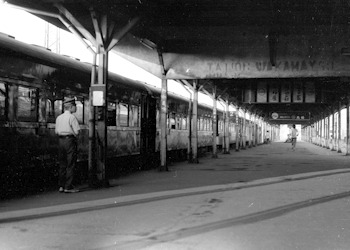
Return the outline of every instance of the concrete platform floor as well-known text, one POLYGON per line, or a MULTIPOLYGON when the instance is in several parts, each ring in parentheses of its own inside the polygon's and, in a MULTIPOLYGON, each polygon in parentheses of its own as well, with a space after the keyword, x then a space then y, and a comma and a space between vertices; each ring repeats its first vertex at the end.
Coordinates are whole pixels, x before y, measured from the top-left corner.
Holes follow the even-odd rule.
POLYGON ((224 188, 228 185, 245 186, 265 182, 278 182, 290 178, 307 178, 314 176, 330 175, 345 172, 350 172, 350 157, 329 150, 306 142, 298 142, 296 150, 292 151, 290 143, 278 142, 267 144, 238 151, 231 150, 230 154, 221 154, 215 159, 210 156, 200 158, 198 164, 192 164, 185 162, 175 163, 169 166, 169 172, 161 172, 154 170, 138 172, 118 179, 110 180, 111 188, 91 189, 85 186, 80 187, 81 192, 73 194, 67 194, 55 192, 45 192, 30 196, 0 201, 0 222, 52 215, 71 212, 78 209, 92 209, 103 206, 108 206, 112 200, 114 204, 116 199, 125 202, 153 197, 168 195, 175 195, 176 193, 197 192, 201 190, 224 188))

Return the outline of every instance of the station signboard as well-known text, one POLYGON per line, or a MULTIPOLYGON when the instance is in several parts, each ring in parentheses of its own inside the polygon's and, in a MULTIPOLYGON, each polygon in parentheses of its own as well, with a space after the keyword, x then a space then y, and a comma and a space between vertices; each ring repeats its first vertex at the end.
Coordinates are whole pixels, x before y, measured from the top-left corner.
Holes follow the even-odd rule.
POLYGON ((316 91, 314 82, 306 81, 308 82, 303 82, 299 80, 295 81, 284 81, 280 83, 272 82, 266 82, 262 81, 257 83, 255 88, 251 86, 246 87, 244 91, 244 102, 247 103, 316 103, 316 91))
POLYGON ((302 103, 303 101, 303 84, 300 82, 294 82, 293 91, 293 103, 302 103))
POLYGON ((259 82, 257 86, 257 102, 262 103, 266 103, 267 101, 267 86, 266 82, 259 82))
POLYGON ((301 112, 296 111, 288 112, 281 112, 277 111, 279 112, 271 112, 270 115, 270 120, 283 121, 283 120, 286 121, 305 121, 310 120, 310 113, 308 112, 301 112))
POLYGON ((314 82, 306 82, 304 86, 305 86, 305 102, 308 103, 314 103, 315 101, 315 95, 316 97, 315 91, 316 93, 315 87, 313 83, 314 82))
POLYGON ((269 87, 269 103, 278 103, 279 101, 279 95, 280 93, 279 88, 279 84, 275 83, 271 83, 269 87))
POLYGON ((283 82, 281 85, 281 103, 290 103, 291 101, 291 84, 288 82, 283 82))

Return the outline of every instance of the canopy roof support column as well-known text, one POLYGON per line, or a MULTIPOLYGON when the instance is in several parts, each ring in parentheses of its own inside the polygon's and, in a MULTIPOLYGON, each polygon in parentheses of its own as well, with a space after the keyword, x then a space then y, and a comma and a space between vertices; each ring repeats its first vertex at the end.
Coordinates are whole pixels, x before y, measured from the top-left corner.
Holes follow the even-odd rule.
POLYGON ((335 151, 335 143, 336 139, 335 126, 335 114, 333 110, 332 115, 332 142, 331 151, 335 151))
POLYGON ((236 120, 235 118, 235 123, 236 129, 235 127, 236 133, 236 144, 235 142, 236 147, 235 151, 239 152, 237 151, 239 151, 240 137, 240 132, 239 117, 239 108, 237 108, 236 114, 235 116, 236 120))
POLYGON ((106 174, 107 147, 107 127, 106 122, 107 112, 108 80, 108 51, 98 51, 99 64, 98 69, 98 79, 97 84, 91 86, 93 93, 93 100, 96 99, 96 92, 104 93, 102 95, 103 100, 101 103, 102 105, 97 107, 96 125, 97 127, 96 131, 97 147, 97 171, 97 179, 100 185, 108 185, 108 182, 106 174))
POLYGON ((193 85, 194 94, 193 105, 192 124, 193 124, 192 129, 193 129, 192 136, 192 148, 193 154, 192 159, 192 163, 199 163, 198 158, 198 121, 197 123, 198 117, 198 80, 194 80, 193 85))
POLYGON ((163 55, 161 50, 157 47, 156 46, 160 66, 161 68, 162 79, 161 80, 162 84, 161 85, 161 97, 160 118, 161 135, 160 142, 160 162, 159 171, 168 171, 167 156, 167 126, 168 104, 168 99, 167 101, 168 93, 168 87, 167 83, 166 74, 167 73, 164 64, 163 55))
MULTIPOLYGON (((95 46, 97 49, 98 64, 97 75, 97 83, 92 83, 91 87, 93 104, 92 108, 96 109, 95 120, 96 129, 95 132, 95 144, 96 148, 94 149, 96 154, 96 172, 92 174, 92 177, 95 173, 95 178, 92 182, 92 185, 97 186, 109 186, 108 179, 106 175, 107 146, 107 128, 106 121, 108 100, 107 102, 108 92, 108 52, 104 43, 107 36, 108 27, 107 16, 103 15, 99 17, 92 8, 90 11, 92 20, 95 30, 96 42, 95 46)), ((90 130, 94 130, 91 127, 90 130)))
POLYGON ((258 128, 257 130, 256 118, 256 114, 254 114, 253 117, 252 121, 253 123, 253 147, 256 147, 257 145, 257 132, 258 128))
POLYGON ((168 92, 167 85, 167 80, 164 78, 162 78, 161 92, 161 96, 160 123, 161 132, 160 145, 160 161, 161 159, 159 171, 166 171, 168 170, 167 165, 167 114, 168 110, 167 97, 167 90, 168 92))
POLYGON ((323 128, 324 130, 323 116, 324 115, 320 114, 320 146, 323 147, 323 139, 324 132, 323 128))
MULTIPOLYGON (((95 39, 86 31, 81 26, 62 6, 57 6, 63 14, 64 13, 69 20, 79 26, 79 32, 83 34, 95 46, 98 59, 97 80, 92 74, 91 83, 90 94, 92 101, 90 108, 94 111, 90 112, 92 120, 89 124, 89 137, 91 141, 89 149, 89 161, 90 159, 89 166, 90 185, 95 186, 109 186, 106 162, 107 164, 107 150, 108 146, 107 125, 108 95, 108 66, 109 50, 113 48, 137 22, 130 22, 127 24, 118 32, 115 28, 115 22, 108 19, 107 14, 99 15, 92 9, 90 9, 91 17, 95 32, 95 39)), ((96 60, 95 62, 93 67, 96 67, 96 60)))
POLYGON ((340 143, 341 139, 341 102, 339 102, 338 113, 338 133, 337 148, 337 152, 340 153, 341 153, 340 143))
POLYGON ((213 89, 213 93, 211 94, 207 91, 204 88, 203 90, 207 95, 211 97, 213 102, 212 125, 212 158, 218 158, 217 151, 217 140, 218 132, 217 134, 218 129, 217 116, 217 109, 216 88, 214 85, 213 89))
POLYGON ((243 110, 244 114, 243 120, 242 135, 243 142, 242 149, 244 149, 245 151, 246 147, 246 131, 247 133, 246 125, 247 121, 246 123, 246 110, 243 110))
POLYGON ((326 120, 327 118, 327 148, 330 149, 330 116, 328 113, 326 120))
POLYGON ((350 129, 350 123, 349 106, 349 98, 348 98, 346 106, 346 150, 345 154, 348 155, 349 155, 349 145, 350 129))
MULTIPOLYGON (((93 186, 94 181, 95 177, 94 173, 96 173, 96 163, 94 160, 96 156, 95 155, 95 135, 96 131, 95 122, 95 109, 93 106, 92 93, 91 88, 90 86, 89 95, 89 108, 90 106, 89 115, 89 146, 88 151, 89 149, 88 160, 88 172, 89 186, 93 186)), ((93 56, 93 63, 91 73, 91 85, 94 85, 96 80, 96 68, 97 56, 95 53, 93 56)))
POLYGON ((216 92, 216 88, 214 86, 212 98, 213 100, 213 117, 212 121, 213 127, 212 125, 213 130, 212 147, 213 147, 212 152, 212 158, 218 158, 217 152, 217 148, 218 126, 217 108, 216 92))
POLYGON ((323 123, 323 147, 326 148, 327 146, 327 131, 326 118, 325 113, 322 113, 323 123))
POLYGON ((318 131, 318 145, 321 146, 322 146, 322 118, 321 120, 320 116, 318 116, 318 123, 317 121, 318 127, 317 125, 318 131))
POLYGON ((230 154, 230 140, 229 131, 230 117, 229 106, 229 102, 227 99, 225 102, 224 100, 225 106, 225 115, 224 139, 224 145, 225 143, 224 150, 223 154, 230 154))
POLYGON ((251 130, 252 132, 251 127, 251 122, 249 119, 247 122, 248 138, 247 136, 248 144, 248 148, 251 148, 252 146, 252 140, 251 142, 252 138, 251 130))

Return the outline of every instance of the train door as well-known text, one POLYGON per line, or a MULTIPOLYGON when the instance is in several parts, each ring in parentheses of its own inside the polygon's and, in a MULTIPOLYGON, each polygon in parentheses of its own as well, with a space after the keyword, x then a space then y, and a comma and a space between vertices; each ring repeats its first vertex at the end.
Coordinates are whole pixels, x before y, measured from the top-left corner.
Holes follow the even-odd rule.
POLYGON ((142 165, 144 169, 149 169, 157 167, 157 158, 155 154, 156 140, 156 99, 148 95, 146 96, 142 96, 141 113, 141 149, 140 147, 141 155, 142 165))

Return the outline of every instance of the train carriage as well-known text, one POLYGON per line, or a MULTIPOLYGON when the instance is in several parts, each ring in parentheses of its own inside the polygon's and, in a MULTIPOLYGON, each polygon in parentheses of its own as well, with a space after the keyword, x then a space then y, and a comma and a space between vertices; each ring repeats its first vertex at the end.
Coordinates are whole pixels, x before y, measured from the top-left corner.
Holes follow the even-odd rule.
MULTIPOLYGON (((76 114, 82 130, 79 140, 79 149, 78 160, 80 167, 80 175, 82 182, 87 176, 87 168, 89 137, 89 115, 90 111, 89 90, 91 78, 91 65, 74 59, 53 53, 47 49, 20 42, 4 34, 0 34, 0 164, 1 182, 7 191, 13 190, 18 193, 19 188, 35 189, 52 186, 56 184, 57 149, 58 139, 55 135, 55 118, 63 112, 63 100, 65 96, 76 97, 77 101, 77 110, 76 114)), ((159 165, 160 137, 160 117, 159 112, 160 90, 143 82, 131 80, 110 72, 108 79, 109 83, 108 95, 107 128, 108 137, 107 162, 107 177, 111 178, 123 173, 141 169, 154 168, 159 165)), ((167 146, 169 159, 183 159, 187 157, 189 129, 191 125, 189 110, 189 99, 169 93, 168 98, 168 125, 167 146)), ((199 152, 208 152, 212 147, 213 130, 212 121, 213 108, 199 103, 197 125, 198 131, 198 142, 199 152)), ((223 111, 217 110, 217 130, 216 134, 218 147, 223 147, 225 122, 223 111)), ((235 117, 229 117, 229 139, 231 145, 236 142, 236 134, 235 117)))
MULTIPOLYGON (((89 92, 91 65, 53 53, 43 48, 25 44, 1 33, 0 38, 0 134, 0 147, 1 183, 8 183, 7 187, 13 186, 18 187, 14 182, 28 182, 24 186, 36 183, 42 186, 46 186, 45 182, 52 183, 52 176, 56 175, 57 155, 57 138, 54 131, 56 118, 63 110, 63 100, 65 96, 74 96, 77 100, 77 110, 76 115, 82 129, 79 138, 78 160, 81 164, 82 173, 86 178, 88 153, 89 92), (33 180, 33 176, 41 180, 33 180)), ((108 119, 107 117, 108 143, 107 155, 110 160, 109 174, 113 175, 118 171, 113 158, 140 155, 141 145, 145 148, 149 148, 149 144, 140 143, 146 128, 141 131, 141 105, 143 101, 152 99, 153 97, 143 98, 151 93, 152 86, 146 87, 144 83, 133 81, 115 74, 109 74, 108 119)), ((127 162, 136 162, 129 158, 128 161, 123 161, 126 169, 127 162)), ((117 165, 123 168, 122 164, 117 165)))

